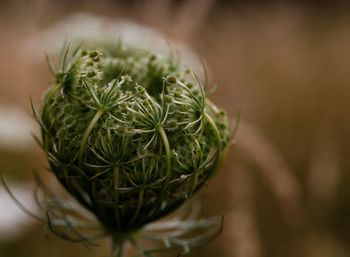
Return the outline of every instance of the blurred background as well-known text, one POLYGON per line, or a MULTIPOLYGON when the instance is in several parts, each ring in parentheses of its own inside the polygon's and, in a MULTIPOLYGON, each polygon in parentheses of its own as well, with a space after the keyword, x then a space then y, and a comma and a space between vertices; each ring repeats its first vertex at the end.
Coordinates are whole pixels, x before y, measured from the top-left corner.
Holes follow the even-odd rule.
MULTIPOLYGON (((207 215, 226 214, 223 233, 209 244, 192 252, 187 256, 253 257, 350 257, 350 163, 348 147, 350 143, 350 10, 345 1, 257 1, 189 0, 100 1, 0 0, 0 169, 14 192, 30 210, 36 211, 30 191, 34 187, 32 170, 40 170, 44 175, 47 165, 43 154, 32 138, 30 133, 39 134, 30 114, 29 96, 39 105, 42 94, 52 81, 44 56, 46 49, 37 39, 52 27, 65 21, 77 13, 97 15, 115 21, 128 20, 161 32, 169 41, 175 40, 189 46, 204 60, 209 72, 209 85, 218 85, 211 98, 233 118, 240 111, 241 121, 228 157, 222 170, 200 193, 207 215)), ((0 257, 108 256, 104 245, 91 251, 80 245, 71 244, 50 234, 44 225, 23 214, 0 186, 0 257)))

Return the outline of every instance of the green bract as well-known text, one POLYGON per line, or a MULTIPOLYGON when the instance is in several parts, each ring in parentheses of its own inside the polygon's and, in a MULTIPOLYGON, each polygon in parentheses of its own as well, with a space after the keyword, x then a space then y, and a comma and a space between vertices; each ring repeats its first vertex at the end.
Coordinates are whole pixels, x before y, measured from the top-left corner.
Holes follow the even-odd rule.
POLYGON ((63 186, 87 209, 96 216, 107 233, 120 236, 130 233, 176 209, 204 184, 217 170, 229 141, 229 131, 225 113, 208 100, 200 82, 191 70, 183 67, 170 57, 162 57, 148 51, 130 48, 120 43, 80 47, 70 55, 68 49, 64 56, 62 69, 55 73, 55 81, 46 94, 41 110, 42 143, 49 160, 50 167, 63 186))

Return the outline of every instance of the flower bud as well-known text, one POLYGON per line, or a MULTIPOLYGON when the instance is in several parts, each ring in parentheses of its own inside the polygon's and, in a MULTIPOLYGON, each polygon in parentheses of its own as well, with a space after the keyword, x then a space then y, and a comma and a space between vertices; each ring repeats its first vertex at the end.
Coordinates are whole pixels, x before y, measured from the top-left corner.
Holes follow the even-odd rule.
POLYGON ((95 45, 93 49, 86 44, 78 55, 68 56, 65 75, 57 71, 56 78, 74 78, 70 80, 69 94, 64 90, 57 90, 65 87, 67 82, 60 79, 48 90, 42 106, 41 119, 43 145, 48 156, 50 168, 68 192, 80 202, 84 207, 95 215, 107 233, 112 234, 126 235, 170 213, 180 206, 193 194, 200 189, 217 170, 222 160, 223 152, 228 144, 229 133, 225 112, 220 111, 218 116, 214 110, 219 110, 212 102, 207 100, 201 85, 190 76, 180 75, 186 73, 182 65, 167 57, 162 57, 151 52, 138 50, 124 45, 117 52, 107 49, 105 45, 95 45), (168 88, 164 88, 164 82, 168 83, 168 88), (133 65, 115 65, 128 63, 133 65), (99 60, 99 65, 94 64, 99 60))

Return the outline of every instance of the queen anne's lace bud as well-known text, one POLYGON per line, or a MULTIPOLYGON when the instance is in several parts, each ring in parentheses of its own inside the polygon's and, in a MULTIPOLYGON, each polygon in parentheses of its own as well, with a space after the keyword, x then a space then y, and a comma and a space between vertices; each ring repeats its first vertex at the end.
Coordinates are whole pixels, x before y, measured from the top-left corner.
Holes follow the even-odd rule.
POLYGON ((171 58, 165 58, 143 50, 129 48, 119 43, 114 46, 81 47, 64 58, 62 69, 56 73, 56 81, 47 93, 41 111, 41 120, 43 147, 47 153, 51 169, 64 186, 82 205, 96 216, 108 234, 127 234, 173 211, 202 186, 217 170, 229 140, 229 131, 225 113, 208 100, 201 84, 194 73, 182 67, 171 58))

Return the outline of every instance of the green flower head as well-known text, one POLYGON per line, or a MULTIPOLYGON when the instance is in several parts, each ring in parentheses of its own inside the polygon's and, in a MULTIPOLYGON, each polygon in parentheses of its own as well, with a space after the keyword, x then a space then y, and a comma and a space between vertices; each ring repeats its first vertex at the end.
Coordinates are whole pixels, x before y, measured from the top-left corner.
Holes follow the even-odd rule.
POLYGON ((85 43, 74 51, 66 51, 61 69, 55 72, 55 81, 46 94, 40 112, 40 121, 42 136, 42 144, 48 157, 50 168, 64 187, 78 202, 95 215, 107 233, 124 235, 137 230, 143 226, 168 214, 176 209, 204 185, 217 170, 222 160, 223 154, 229 143, 230 134, 225 112, 219 109, 208 99, 201 83, 194 72, 182 65, 172 57, 164 57, 148 51, 129 47, 120 42, 104 44, 89 44, 85 43))

